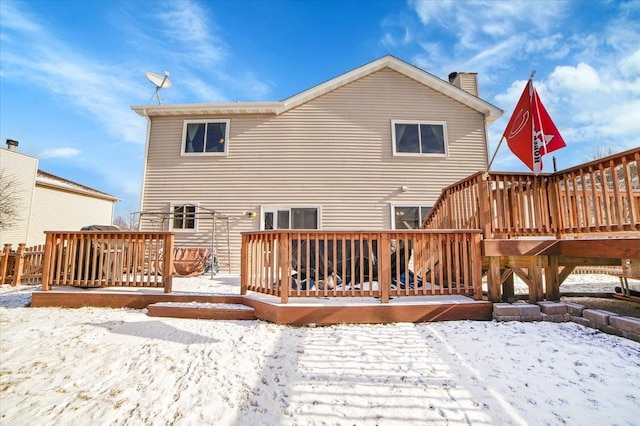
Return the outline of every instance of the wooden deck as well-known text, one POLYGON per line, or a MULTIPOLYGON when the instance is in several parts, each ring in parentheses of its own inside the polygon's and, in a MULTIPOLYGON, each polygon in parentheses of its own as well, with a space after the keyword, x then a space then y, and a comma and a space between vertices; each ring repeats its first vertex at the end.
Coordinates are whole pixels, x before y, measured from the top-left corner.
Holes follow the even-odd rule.
MULTIPOLYGON (((241 295, 188 295, 172 292, 173 234, 166 232, 48 232, 42 277, 43 291, 33 294, 33 306, 91 306, 149 308, 149 315, 213 318, 256 318, 283 324, 309 324, 411 322, 470 319, 491 319, 492 303, 514 299, 514 274, 528 285, 529 302, 560 299, 560 285, 576 267, 638 265, 640 260, 640 147, 628 151, 558 172, 536 176, 521 173, 479 172, 445 189, 419 230, 273 230, 242 233, 241 295), (482 276, 487 273, 488 301, 483 301, 482 276), (252 311, 231 306, 220 307, 212 304, 247 305, 252 311), (104 291, 115 286, 124 291, 104 291), (63 285, 77 287, 65 292, 63 285)), ((633 266, 621 275, 624 279, 640 276, 640 267, 633 266)))
POLYGON ((149 290, 130 291, 95 289, 86 290, 54 288, 48 291, 37 291, 32 294, 32 307, 58 307, 77 308, 89 306, 98 307, 148 309, 151 316, 168 316, 182 318, 234 319, 238 320, 247 319, 247 311, 233 306, 226 307, 222 304, 247 306, 254 309, 255 318, 279 324, 313 324, 324 325, 344 323, 360 324, 402 322, 424 322, 454 320, 491 320, 493 303, 485 301, 475 301, 471 298, 458 295, 393 298, 387 303, 381 303, 377 298, 290 298, 287 304, 281 303, 278 297, 251 292, 246 295, 231 295, 163 293, 149 290), (238 317, 234 317, 234 308, 238 317))

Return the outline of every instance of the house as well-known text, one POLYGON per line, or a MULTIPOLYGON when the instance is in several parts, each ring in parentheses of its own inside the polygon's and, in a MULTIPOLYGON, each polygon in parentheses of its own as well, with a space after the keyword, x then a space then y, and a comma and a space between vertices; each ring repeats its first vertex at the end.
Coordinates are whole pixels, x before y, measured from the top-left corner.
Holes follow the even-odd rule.
POLYGON ((281 101, 133 106, 133 110, 148 120, 141 206, 141 226, 143 230, 172 230, 178 247, 215 246, 221 266, 229 260, 232 272, 239 272, 241 232, 272 229, 370 230, 374 229, 417 228, 443 188, 475 172, 487 169, 488 157, 487 126, 503 114, 502 110, 478 97, 476 73, 452 73, 448 82, 392 56, 386 56, 281 101), (214 225, 216 215, 227 219, 214 225))
POLYGON ((0 245, 11 244, 15 247, 20 243, 31 246, 45 243, 45 230, 69 231, 79 231, 83 226, 95 224, 112 224, 114 217, 115 203, 120 199, 111 195, 45 172, 38 169, 38 158, 16 151, 17 141, 8 140, 6 149, 0 147, 0 172, 4 183, 11 182, 12 191, 17 213, 10 226, 0 230, 0 245))

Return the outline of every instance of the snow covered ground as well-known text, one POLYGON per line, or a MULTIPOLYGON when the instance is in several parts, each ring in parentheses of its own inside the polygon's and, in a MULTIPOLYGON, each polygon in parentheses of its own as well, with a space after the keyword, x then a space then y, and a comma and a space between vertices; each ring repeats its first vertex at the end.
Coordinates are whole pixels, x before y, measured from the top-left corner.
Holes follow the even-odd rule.
MULTIPOLYGON (((639 425, 640 411, 640 343, 607 334, 572 323, 506 323, 461 321, 419 324, 401 323, 385 325, 341 325, 322 327, 290 327, 255 321, 214 321, 147 317, 144 310, 90 308, 74 309, 28 308, 32 287, 0 287, 0 425, 168 425, 307 425, 472 424, 485 425, 522 424, 639 425)), ((220 276, 174 279, 174 291, 239 293, 237 276, 220 276)), ((588 276, 575 276, 576 285, 587 285, 588 276)), ((599 287, 616 284, 603 282, 593 279, 599 287)))

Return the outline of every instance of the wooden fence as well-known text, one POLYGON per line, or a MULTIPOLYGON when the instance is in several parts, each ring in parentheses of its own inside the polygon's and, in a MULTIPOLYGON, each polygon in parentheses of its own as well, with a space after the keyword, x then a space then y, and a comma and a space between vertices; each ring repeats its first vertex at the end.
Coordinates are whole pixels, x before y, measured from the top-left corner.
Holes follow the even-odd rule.
POLYGON ((101 231, 103 232, 83 231, 72 232, 46 231, 46 239, 42 283, 42 290, 47 291, 54 285, 89 287, 163 287, 166 293, 171 293, 174 233, 167 232, 101 231))
POLYGON ((2 252, 0 252, 0 284, 10 284, 13 286, 24 284, 31 284, 41 282, 44 251, 44 245, 40 245, 28 247, 22 242, 18 247, 17 251, 13 251, 11 244, 5 244, 2 252))
POLYGON ((475 174, 445 189, 423 223, 424 229, 482 229, 485 238, 509 238, 519 236, 552 236, 561 237, 565 235, 631 232, 640 231, 640 183, 638 175, 640 163, 640 147, 556 173, 537 176, 531 174, 491 172, 475 174))
POLYGON ((287 303, 290 297, 379 297, 383 303, 389 302, 389 297, 463 294, 473 296, 477 301, 482 298, 481 250, 480 246, 481 234, 479 230, 459 231, 451 230, 435 231, 423 230, 401 231, 344 231, 297 230, 293 231, 267 231, 242 233, 242 245, 241 292, 253 291, 280 297, 282 303, 287 303))

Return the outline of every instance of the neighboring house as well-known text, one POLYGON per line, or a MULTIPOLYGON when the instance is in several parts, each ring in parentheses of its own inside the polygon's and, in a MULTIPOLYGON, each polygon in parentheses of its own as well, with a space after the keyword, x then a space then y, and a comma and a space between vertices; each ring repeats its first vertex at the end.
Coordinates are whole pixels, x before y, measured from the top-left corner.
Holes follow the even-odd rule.
MULTIPOLYGON (((444 187, 478 171, 488 169, 488 147, 486 126, 502 115, 503 111, 478 97, 476 73, 451 73, 449 83, 392 56, 386 56, 280 102, 228 103, 134 106, 132 110, 149 119, 141 205, 142 212, 159 212, 165 215, 141 216, 141 230, 174 230, 176 246, 210 246, 213 222, 207 212, 214 211, 229 218, 228 223, 232 271, 239 272, 241 232, 269 229, 369 230, 374 229, 417 228, 444 187)), ((226 262, 226 228, 223 222, 216 230, 216 243, 221 264, 226 262)))
POLYGON ((9 149, 0 148, 0 168, 3 178, 13 182, 17 199, 18 215, 12 226, 4 230, 0 230, 0 246, 10 242, 16 249, 18 243, 25 243, 29 246, 45 243, 45 230, 68 231, 79 231, 83 226, 95 224, 109 225, 113 222, 115 204, 119 199, 111 195, 39 170, 37 158, 18 152, 10 144, 9 149))

